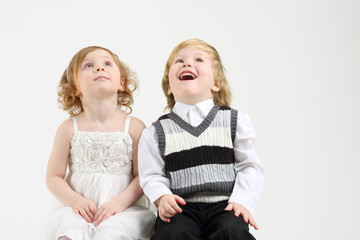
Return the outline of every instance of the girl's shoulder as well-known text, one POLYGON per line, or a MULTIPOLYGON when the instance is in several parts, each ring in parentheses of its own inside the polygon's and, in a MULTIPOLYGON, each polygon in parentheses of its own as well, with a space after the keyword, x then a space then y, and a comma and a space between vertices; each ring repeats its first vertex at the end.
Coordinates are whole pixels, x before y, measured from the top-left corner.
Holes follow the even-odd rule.
POLYGON ((72 130, 73 132, 73 120, 74 119, 71 118, 67 119, 60 124, 58 128, 59 129, 61 129, 63 131, 68 131, 72 130))
POLYGON ((145 130, 145 125, 142 120, 139 119, 139 118, 131 116, 129 128, 129 133, 133 136, 140 136, 143 130, 144 128, 145 130))
POLYGON ((62 122, 59 126, 56 133, 57 137, 63 140, 70 141, 74 132, 73 122, 71 118, 62 122))

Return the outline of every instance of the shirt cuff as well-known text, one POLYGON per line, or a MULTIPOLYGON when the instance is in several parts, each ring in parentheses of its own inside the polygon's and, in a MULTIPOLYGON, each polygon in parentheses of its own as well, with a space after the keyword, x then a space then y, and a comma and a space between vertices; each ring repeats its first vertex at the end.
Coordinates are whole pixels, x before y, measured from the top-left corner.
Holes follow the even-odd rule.
POLYGON ((150 200, 153 204, 157 199, 166 194, 173 194, 169 188, 163 184, 159 183, 153 184, 150 183, 145 186, 144 186, 143 190, 145 194, 150 200))

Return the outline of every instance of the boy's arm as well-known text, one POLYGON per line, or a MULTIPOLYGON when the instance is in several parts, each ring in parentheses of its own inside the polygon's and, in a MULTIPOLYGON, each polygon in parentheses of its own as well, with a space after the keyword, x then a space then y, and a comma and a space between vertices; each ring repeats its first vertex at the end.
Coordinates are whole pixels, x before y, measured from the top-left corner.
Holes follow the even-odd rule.
POLYGON ((236 180, 234 188, 229 200, 229 202, 237 203, 243 206, 251 213, 252 213, 254 209, 261 192, 264 180, 264 172, 263 167, 258 158, 255 147, 257 138, 256 134, 248 115, 239 112, 238 114, 236 134, 234 144, 236 180))
POLYGON ((138 154, 138 159, 139 179, 140 185, 143 189, 144 192, 148 197, 153 204, 157 199, 166 194, 172 194, 170 187, 170 183, 165 173, 165 164, 161 155, 160 154, 157 137, 156 131, 154 126, 150 126, 143 131, 141 137, 139 141, 138 154))

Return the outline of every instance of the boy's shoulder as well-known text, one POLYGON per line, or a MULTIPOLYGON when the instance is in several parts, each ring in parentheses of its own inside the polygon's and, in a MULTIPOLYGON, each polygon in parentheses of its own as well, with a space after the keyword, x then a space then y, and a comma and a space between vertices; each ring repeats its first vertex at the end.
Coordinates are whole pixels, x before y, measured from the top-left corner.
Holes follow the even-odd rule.
POLYGON ((236 110, 228 106, 224 105, 217 105, 219 106, 219 110, 236 110))
POLYGON ((159 121, 164 120, 170 118, 169 115, 171 113, 168 113, 161 115, 157 120, 152 123, 155 124, 157 122, 161 122, 159 121))

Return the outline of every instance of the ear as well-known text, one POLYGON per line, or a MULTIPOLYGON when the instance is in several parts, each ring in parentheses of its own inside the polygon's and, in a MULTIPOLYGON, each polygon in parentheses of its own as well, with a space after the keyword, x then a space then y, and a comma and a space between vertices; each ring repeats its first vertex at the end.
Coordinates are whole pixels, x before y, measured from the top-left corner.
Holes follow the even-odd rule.
POLYGON ((81 93, 80 91, 76 90, 75 95, 76 97, 80 97, 81 93))
POLYGON ((172 94, 172 92, 170 88, 169 88, 167 92, 168 95, 172 94))
POLYGON ((211 88, 212 91, 215 92, 219 92, 220 91, 220 87, 216 86, 216 84, 214 84, 211 88))
POLYGON ((118 90, 120 92, 124 91, 125 89, 125 80, 126 79, 122 78, 120 80, 120 86, 118 90))

